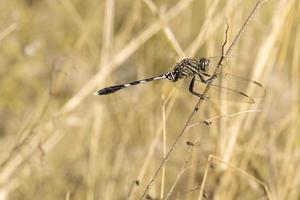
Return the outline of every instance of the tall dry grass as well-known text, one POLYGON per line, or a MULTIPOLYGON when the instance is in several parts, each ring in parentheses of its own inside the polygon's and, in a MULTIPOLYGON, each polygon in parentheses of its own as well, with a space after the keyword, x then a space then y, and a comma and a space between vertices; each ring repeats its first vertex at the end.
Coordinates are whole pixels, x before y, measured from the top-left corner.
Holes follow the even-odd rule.
MULTIPOLYGON (((129 89, 107 96, 96 97, 91 94, 102 87, 164 73, 183 57, 220 56, 227 19, 230 27, 228 42, 232 41, 257 1, 220 1, 173 0, 157 1, 148 0, 62 1, 0 1, 0 71, 1 77, 0 98, 0 199, 139 199, 162 162, 174 141, 184 126, 198 99, 183 90, 177 90, 172 83, 161 81, 129 89)), ((147 193, 148 198, 165 199, 300 199, 299 151, 299 93, 300 33, 299 24, 300 2, 295 0, 269 0, 258 9, 226 62, 225 71, 257 80, 267 88, 267 95, 252 105, 223 101, 205 101, 195 116, 187 129, 154 180, 151 188, 147 193)))

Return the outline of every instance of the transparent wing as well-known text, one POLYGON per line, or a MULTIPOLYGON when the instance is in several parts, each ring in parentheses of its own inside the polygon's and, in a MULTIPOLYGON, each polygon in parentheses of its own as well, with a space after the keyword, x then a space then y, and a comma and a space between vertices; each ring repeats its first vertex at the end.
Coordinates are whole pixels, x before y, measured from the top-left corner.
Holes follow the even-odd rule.
MULTIPOLYGON (((267 90, 259 83, 250 79, 249 79, 231 74, 227 73, 219 73, 210 88, 206 96, 211 99, 229 100, 230 101, 244 103, 255 103, 254 98, 259 98, 265 96, 267 90)), ((198 76, 196 76, 196 81, 194 85, 194 91, 202 94, 207 84, 202 82, 198 76)), ((192 78, 186 78, 185 82, 190 82, 192 78)), ((207 79, 207 77, 204 78, 207 79)))
POLYGON ((252 104, 256 102, 255 101, 252 97, 245 93, 244 92, 228 88, 217 85, 211 85, 211 87, 208 92, 208 98, 215 99, 223 100, 227 100, 235 102, 244 103, 248 103, 252 104))
POLYGON ((266 94, 266 89, 263 85, 258 82, 254 80, 248 79, 247 78, 228 73, 219 73, 216 81, 213 85, 218 84, 218 79, 220 84, 220 82, 222 82, 222 86, 225 86, 230 88, 231 89, 244 92, 247 92, 248 95, 254 98, 260 98, 265 96, 266 94))
MULTIPOLYGON (((208 72, 209 74, 213 74, 213 73, 215 69, 215 68, 219 62, 221 58, 221 56, 211 56, 213 57, 208 57, 208 58, 210 61, 210 66, 208 72)), ((225 56, 222 63, 222 69, 226 68, 227 65, 229 61, 229 57, 230 59, 231 60, 233 56, 225 56)))

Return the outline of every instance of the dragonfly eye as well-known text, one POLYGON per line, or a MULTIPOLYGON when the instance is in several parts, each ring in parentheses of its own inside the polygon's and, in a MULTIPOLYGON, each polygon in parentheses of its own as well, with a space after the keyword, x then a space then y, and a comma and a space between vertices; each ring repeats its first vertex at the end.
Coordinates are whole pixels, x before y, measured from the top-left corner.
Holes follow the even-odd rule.
POLYGON ((209 59, 203 58, 202 57, 199 61, 199 67, 201 71, 207 72, 209 68, 210 63, 209 59))

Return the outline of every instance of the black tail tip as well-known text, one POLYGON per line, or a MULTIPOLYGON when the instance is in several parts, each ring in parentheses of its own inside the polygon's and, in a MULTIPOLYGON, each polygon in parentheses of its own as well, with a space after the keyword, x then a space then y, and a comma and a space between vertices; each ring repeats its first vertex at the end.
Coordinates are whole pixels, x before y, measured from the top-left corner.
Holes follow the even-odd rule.
POLYGON ((92 94, 98 96, 109 94, 112 92, 105 90, 104 90, 103 89, 98 91, 94 93, 92 94))
POLYGON ((111 86, 113 87, 104 88, 94 93, 94 95, 100 96, 101 95, 107 95, 115 92, 123 88, 125 86, 111 86))

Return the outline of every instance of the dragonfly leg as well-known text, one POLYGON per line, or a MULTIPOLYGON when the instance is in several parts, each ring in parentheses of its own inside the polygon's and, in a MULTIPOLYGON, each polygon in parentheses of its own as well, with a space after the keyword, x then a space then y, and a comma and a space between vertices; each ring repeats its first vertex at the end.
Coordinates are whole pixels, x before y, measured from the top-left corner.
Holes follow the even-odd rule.
POLYGON ((211 77, 206 80, 206 84, 207 83, 216 78, 218 76, 216 75, 212 75, 211 77))
POLYGON ((210 79, 205 80, 203 76, 201 74, 197 74, 202 82, 204 83, 208 83, 206 82, 210 79))
POLYGON ((203 94, 201 94, 197 92, 194 91, 195 76, 194 75, 191 81, 189 86, 189 90, 192 94, 201 98, 202 99, 208 100, 207 99, 207 97, 204 97, 203 94))
POLYGON ((201 82, 206 83, 210 82, 211 80, 216 78, 216 75, 209 75, 205 73, 201 74, 197 74, 199 77, 201 81, 201 82), (202 75, 207 76, 209 76, 209 78, 205 79, 204 78, 202 75))

